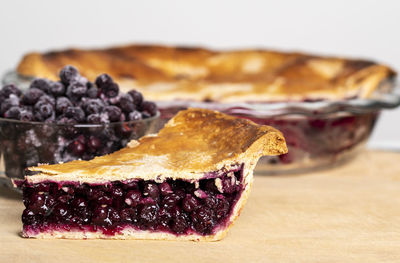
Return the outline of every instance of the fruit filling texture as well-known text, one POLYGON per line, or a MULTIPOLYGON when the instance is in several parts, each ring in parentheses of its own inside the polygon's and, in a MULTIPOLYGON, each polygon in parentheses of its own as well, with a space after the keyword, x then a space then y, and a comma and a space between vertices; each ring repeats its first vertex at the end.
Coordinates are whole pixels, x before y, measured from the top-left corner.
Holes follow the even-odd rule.
POLYGON ((44 182, 31 184, 26 181, 22 182, 23 197, 25 208, 22 217, 25 232, 28 236, 47 231, 85 231, 94 232, 99 231, 107 235, 114 235, 127 228, 132 228, 136 230, 145 230, 170 233, 178 235, 185 234, 197 234, 204 235, 213 234, 218 229, 227 225, 229 217, 244 188, 243 183, 243 165, 237 165, 228 170, 223 170, 205 174, 203 179, 196 181, 174 180, 170 179, 160 182, 138 179, 126 181, 115 181, 105 184, 79 184, 75 182, 44 182))

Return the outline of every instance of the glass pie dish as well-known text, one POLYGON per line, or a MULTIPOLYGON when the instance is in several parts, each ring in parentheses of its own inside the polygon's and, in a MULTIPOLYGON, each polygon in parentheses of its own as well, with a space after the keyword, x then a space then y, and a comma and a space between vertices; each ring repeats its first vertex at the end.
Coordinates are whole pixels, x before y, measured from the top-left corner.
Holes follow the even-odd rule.
POLYGON ((17 120, 0 118, 0 182, 11 187, 11 182, 10 178, 23 178, 26 167, 36 166, 40 163, 47 163, 52 164, 66 162, 78 159, 89 160, 97 156, 109 154, 126 146, 132 140, 137 139, 147 134, 158 132, 159 113, 155 116, 137 121, 117 122, 105 124, 76 124, 72 125, 40 122, 25 122, 17 120))
POLYGON ((382 83, 369 99, 352 99, 333 101, 324 100, 318 101, 259 103, 228 103, 224 104, 211 102, 207 103, 191 102, 159 102, 158 105, 161 112, 161 122, 164 123, 180 110, 190 107, 197 107, 217 110, 232 115, 249 119, 259 124, 266 124, 278 129, 284 134, 290 152, 280 156, 269 156, 261 158, 256 169, 259 172, 271 174, 303 172, 335 166, 353 158, 365 145, 372 132, 382 110, 394 108, 400 105, 400 87, 392 81, 382 83))

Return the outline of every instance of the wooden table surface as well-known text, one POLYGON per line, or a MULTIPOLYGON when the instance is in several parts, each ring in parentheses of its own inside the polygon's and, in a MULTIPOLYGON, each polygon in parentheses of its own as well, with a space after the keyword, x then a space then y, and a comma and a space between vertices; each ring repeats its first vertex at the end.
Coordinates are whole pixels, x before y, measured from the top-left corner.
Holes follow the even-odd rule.
POLYGON ((248 203, 234 226, 223 241, 208 243, 159 241, 59 240, 46 240, 24 239, 19 236, 21 226, 20 217, 23 207, 19 195, 5 188, 0 188, 0 262, 75 262, 255 262, 400 262, 400 154, 387 152, 365 152, 352 162, 332 170, 299 175, 281 176, 257 176, 248 203))

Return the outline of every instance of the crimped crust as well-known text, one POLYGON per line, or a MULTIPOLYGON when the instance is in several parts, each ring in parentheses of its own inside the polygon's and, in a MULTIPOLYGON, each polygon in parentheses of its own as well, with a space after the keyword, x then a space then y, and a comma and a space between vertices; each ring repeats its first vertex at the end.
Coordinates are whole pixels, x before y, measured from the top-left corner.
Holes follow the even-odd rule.
POLYGON ((199 48, 191 48, 143 45, 128 46, 94 50, 73 49, 55 52, 27 54, 19 64, 17 69, 18 73, 24 76, 44 77, 56 80, 59 70, 67 64, 76 65, 83 75, 92 80, 98 75, 105 72, 109 73, 120 85, 124 91, 134 88, 140 90, 147 99, 159 101, 181 100, 200 101, 209 100, 219 102, 251 102, 319 99, 342 99, 354 97, 367 98, 377 89, 384 80, 395 76, 395 72, 389 67, 369 61, 317 56, 299 53, 280 52, 265 50, 248 50, 226 51, 222 52, 199 48))
POLYGON ((89 161, 74 161, 63 164, 45 165, 28 168, 39 173, 25 178, 32 183, 49 180, 54 181, 75 181, 93 183, 101 183, 111 181, 138 178, 146 180, 162 181, 167 178, 190 180, 200 180, 205 173, 229 168, 232 164, 243 164, 248 168, 253 168, 258 160, 263 155, 277 155, 286 153, 287 149, 283 135, 277 130, 271 127, 258 125, 248 120, 230 116, 214 111, 202 109, 189 109, 178 113, 158 134, 142 137, 137 143, 133 143, 128 147, 109 155, 98 157, 89 161))

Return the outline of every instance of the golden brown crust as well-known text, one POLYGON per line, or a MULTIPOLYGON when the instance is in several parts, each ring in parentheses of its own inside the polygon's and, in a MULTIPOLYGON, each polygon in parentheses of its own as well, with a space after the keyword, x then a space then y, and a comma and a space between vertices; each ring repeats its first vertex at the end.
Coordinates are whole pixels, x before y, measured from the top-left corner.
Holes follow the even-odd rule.
POLYGON ((74 49, 40 54, 36 53, 27 54, 19 64, 17 70, 19 74, 26 76, 46 77, 52 79, 57 79, 58 71, 66 64, 76 65, 83 75, 92 80, 101 73, 107 72, 119 82, 123 90, 135 88, 141 91, 147 99, 161 101, 179 99, 196 101, 211 100, 221 102, 265 101, 276 100, 337 99, 353 97, 368 98, 383 80, 395 76, 395 72, 387 66, 368 61, 316 56, 298 53, 288 53, 263 50, 244 50, 220 52, 199 48, 190 48, 159 46, 130 45, 122 47, 94 50, 86 50, 74 49))
POLYGON ((96 158, 90 161, 73 161, 65 164, 45 165, 30 168, 31 171, 39 171, 39 174, 27 177, 28 182, 36 182, 45 180, 62 181, 99 182, 137 178, 152 180, 162 180, 166 178, 197 180, 203 177, 205 172, 217 171, 223 168, 228 168, 233 164, 245 163, 246 167, 253 167, 262 155, 277 155, 286 153, 287 149, 283 135, 272 127, 258 125, 248 120, 230 116, 214 111, 202 109, 189 109, 178 113, 158 134, 143 137, 136 143, 112 154, 96 158))

